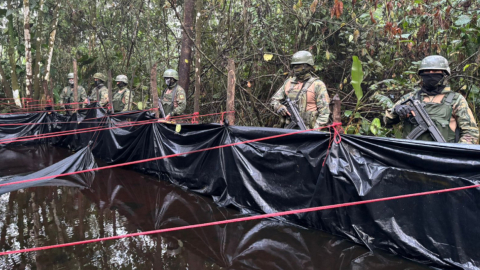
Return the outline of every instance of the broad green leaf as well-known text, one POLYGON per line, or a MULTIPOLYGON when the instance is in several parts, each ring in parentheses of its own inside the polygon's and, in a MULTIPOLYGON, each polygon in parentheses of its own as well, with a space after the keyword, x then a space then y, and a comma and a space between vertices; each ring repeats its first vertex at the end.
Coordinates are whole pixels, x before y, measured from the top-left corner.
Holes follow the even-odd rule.
POLYGON ((464 66, 463 71, 465 71, 469 66, 470 68, 470 64, 468 64, 464 66))
POLYGON ((363 97, 363 91, 361 87, 361 84, 363 80, 363 76, 362 65, 360 61, 357 56, 352 57, 353 61, 351 73, 352 80, 351 83, 355 91, 355 94, 357 98, 357 106, 359 105, 360 101, 363 97))
POLYGON ((143 110, 144 108, 143 102, 139 102, 137 103, 137 107, 139 110, 143 110))
POLYGON ((350 110, 346 110, 344 113, 344 114, 346 117, 350 117, 352 115, 352 111, 350 110))
POLYGON ((373 135, 377 135, 381 127, 381 123, 379 118, 375 118, 372 122, 370 126, 370 130, 373 135))
POLYGON ((468 15, 461 15, 461 17, 460 15, 456 21, 455 20, 455 25, 459 26, 463 26, 469 23, 470 23, 471 19, 472 18, 468 15))

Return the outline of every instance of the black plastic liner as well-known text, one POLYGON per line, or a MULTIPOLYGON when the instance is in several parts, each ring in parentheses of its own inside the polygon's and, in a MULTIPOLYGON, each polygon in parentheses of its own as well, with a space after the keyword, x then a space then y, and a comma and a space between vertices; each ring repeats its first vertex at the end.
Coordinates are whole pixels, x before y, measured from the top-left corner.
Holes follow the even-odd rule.
MULTIPOLYGON (((154 173, 171 182, 199 193, 212 196, 218 204, 224 206, 233 205, 246 211, 266 213, 379 198, 454 187, 466 186, 480 183, 480 150, 478 146, 411 141, 371 137, 342 135, 341 144, 333 143, 328 156, 327 151, 331 137, 329 133, 319 132, 309 132, 284 137, 134 165, 130 168, 149 173, 154 173)), ((342 236, 371 248, 380 248, 416 261, 433 266, 466 269, 480 269, 480 232, 475 225, 479 223, 480 193, 477 188, 466 190, 322 211, 285 217, 289 221, 342 236)), ((156 123, 84 134, 67 136, 61 139, 44 139, 56 144, 78 149, 92 143, 94 155, 110 163, 119 163, 179 153, 291 132, 287 130, 269 128, 211 125, 182 125, 180 133, 175 132, 175 125, 156 123)), ((134 121, 152 118, 146 112, 112 118, 103 114, 102 110, 90 110, 83 118, 102 116, 107 127, 129 118, 134 121)), ((51 121, 48 130, 67 129, 54 123, 61 115, 43 114, 15 116, 17 121, 51 121)), ((0 137, 15 134, 15 130, 0 126, 0 137)), ((45 132, 45 127, 31 128, 30 132, 45 132)), ((25 135, 25 130, 18 129, 19 134, 25 135)), ((2 118, 2 123, 13 120, 2 118)))

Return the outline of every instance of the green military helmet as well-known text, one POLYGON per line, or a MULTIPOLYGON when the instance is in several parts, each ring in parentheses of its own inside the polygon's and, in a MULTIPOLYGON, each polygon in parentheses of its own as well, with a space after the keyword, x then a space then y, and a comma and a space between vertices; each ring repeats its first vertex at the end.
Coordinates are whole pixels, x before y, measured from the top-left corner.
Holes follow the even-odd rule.
POLYGON ((107 78, 104 74, 100 73, 95 73, 93 77, 94 79, 98 79, 104 82, 108 81, 107 80, 107 78))
POLYGON ((128 79, 126 75, 118 75, 115 80, 117 82, 125 82, 123 83, 128 84, 128 79))
POLYGON ((313 55, 310 52, 306 51, 298 51, 292 56, 291 65, 300 64, 307 64, 313 67, 314 65, 313 55))
POLYGON ((451 75, 451 71, 448 62, 448 60, 442 56, 438 55, 432 55, 426 57, 422 60, 419 68, 418 73, 419 74, 424 70, 440 70, 444 71, 448 74, 446 75, 451 75))
POLYGON ((172 69, 168 69, 164 72, 163 77, 166 78, 173 78, 178 81, 179 79, 179 77, 178 72, 172 69))
POLYGON ((74 74, 72 73, 68 73, 67 78, 70 79, 74 79, 74 74))

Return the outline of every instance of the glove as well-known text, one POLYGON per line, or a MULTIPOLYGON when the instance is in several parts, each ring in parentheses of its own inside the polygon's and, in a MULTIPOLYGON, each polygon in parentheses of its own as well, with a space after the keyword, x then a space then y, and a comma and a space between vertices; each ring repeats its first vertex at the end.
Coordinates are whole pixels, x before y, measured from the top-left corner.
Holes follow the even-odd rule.
POLYGON ((282 105, 280 106, 279 106, 277 110, 277 114, 281 115, 282 116, 286 116, 288 115, 288 111, 286 107, 287 106, 282 105))
POLYGON ((413 109, 413 107, 409 105, 398 105, 394 108, 394 112, 402 118, 407 118, 411 113, 413 109))

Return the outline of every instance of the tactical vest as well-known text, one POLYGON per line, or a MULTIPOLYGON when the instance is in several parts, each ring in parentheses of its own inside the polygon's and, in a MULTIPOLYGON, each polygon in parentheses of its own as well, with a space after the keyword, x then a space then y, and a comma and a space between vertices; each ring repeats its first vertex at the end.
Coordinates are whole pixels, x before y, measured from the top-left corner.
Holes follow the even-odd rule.
POLYGON ((123 102, 124 97, 127 92, 128 89, 126 89, 121 93, 117 92, 112 99, 112 105, 115 112, 119 112, 123 110, 124 109, 126 104, 124 103, 123 102))
POLYGON ((301 89, 300 87, 295 88, 296 84, 292 84, 290 79, 288 80, 284 87, 285 93, 290 99, 296 103, 299 112, 306 125, 308 125, 308 128, 313 128, 318 115, 318 110, 316 103, 316 96, 314 82, 319 78, 312 77, 301 85, 301 89))
MULTIPOLYGON (((458 137, 456 140, 456 131, 452 131, 449 125, 453 113, 453 109, 452 104, 456 94, 452 92, 445 94, 440 103, 428 102, 424 102, 420 94, 420 90, 415 94, 415 99, 419 100, 425 105, 424 107, 426 111, 439 130, 440 132, 447 142, 454 142, 458 141, 458 137)), ((403 138, 407 138, 407 135, 419 124, 413 123, 409 120, 414 118, 408 118, 403 121, 403 138)), ((418 137, 417 140, 434 141, 432 137, 428 131, 418 137)), ((457 134, 459 130, 457 125, 457 134)))
POLYGON ((166 115, 170 114, 174 109, 174 104, 178 85, 176 85, 173 89, 173 91, 167 94, 166 92, 169 90, 168 88, 162 93, 162 97, 160 99, 161 103, 162 103, 165 114, 166 115))

